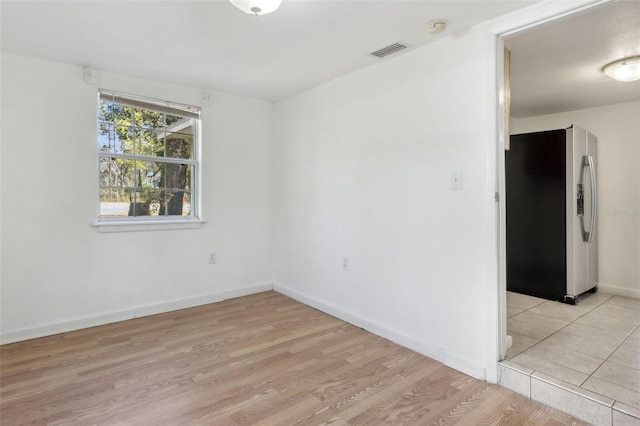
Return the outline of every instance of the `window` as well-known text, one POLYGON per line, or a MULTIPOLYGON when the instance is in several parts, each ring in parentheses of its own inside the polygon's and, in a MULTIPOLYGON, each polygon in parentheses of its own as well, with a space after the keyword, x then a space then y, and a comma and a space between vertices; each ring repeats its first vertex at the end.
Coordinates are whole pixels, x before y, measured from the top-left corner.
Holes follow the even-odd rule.
POLYGON ((144 219, 158 221, 174 219, 196 219, 198 215, 197 201, 198 165, 196 156, 200 125, 200 108, 107 91, 100 89, 97 109, 98 126, 99 190, 99 222, 118 222, 144 219))

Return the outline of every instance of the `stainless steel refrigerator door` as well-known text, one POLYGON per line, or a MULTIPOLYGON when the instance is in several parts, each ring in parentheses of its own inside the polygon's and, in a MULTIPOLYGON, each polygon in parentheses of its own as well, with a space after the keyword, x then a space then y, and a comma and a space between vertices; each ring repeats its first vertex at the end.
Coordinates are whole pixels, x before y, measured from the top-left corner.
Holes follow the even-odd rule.
POLYGON ((583 240, 582 224, 584 219, 584 188, 582 164, 586 152, 586 130, 574 126, 566 132, 566 162, 567 172, 566 187, 567 203, 566 232, 567 250, 566 255, 567 259, 567 275, 566 296, 575 297, 587 290, 588 253, 586 245, 583 240))
POLYGON ((596 207, 597 199, 595 180, 595 166, 596 138, 584 129, 575 126, 567 132, 567 296, 574 298, 597 285, 597 233, 595 227, 597 215, 596 207))
POLYGON ((587 290, 598 286, 598 225, 597 202, 598 198, 597 183, 597 138, 593 135, 587 132, 587 155, 590 162, 589 169, 589 203, 585 205, 585 209, 589 208, 589 219, 590 232, 587 245, 588 257, 587 290))

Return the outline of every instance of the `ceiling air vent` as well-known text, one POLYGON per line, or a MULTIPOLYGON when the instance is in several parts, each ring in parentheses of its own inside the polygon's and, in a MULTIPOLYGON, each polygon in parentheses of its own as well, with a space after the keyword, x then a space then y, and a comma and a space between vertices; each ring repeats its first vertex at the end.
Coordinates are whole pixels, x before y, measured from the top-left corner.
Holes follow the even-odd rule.
POLYGON ((382 58, 400 51, 407 48, 407 46, 399 43, 394 43, 390 45, 377 50, 370 53, 370 55, 375 56, 379 58, 382 58))

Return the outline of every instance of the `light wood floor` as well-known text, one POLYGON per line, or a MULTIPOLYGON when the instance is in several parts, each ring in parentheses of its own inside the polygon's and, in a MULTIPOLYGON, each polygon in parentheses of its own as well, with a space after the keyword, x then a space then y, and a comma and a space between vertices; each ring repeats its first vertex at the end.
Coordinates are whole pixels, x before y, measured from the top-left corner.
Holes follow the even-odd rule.
POLYGON ((583 424, 575 419, 498 386, 474 379, 435 361, 273 292, 267 292, 214 304, 77 331, 0 347, 0 422, 4 425, 39 424, 206 425, 385 424, 448 425, 509 424, 583 424))

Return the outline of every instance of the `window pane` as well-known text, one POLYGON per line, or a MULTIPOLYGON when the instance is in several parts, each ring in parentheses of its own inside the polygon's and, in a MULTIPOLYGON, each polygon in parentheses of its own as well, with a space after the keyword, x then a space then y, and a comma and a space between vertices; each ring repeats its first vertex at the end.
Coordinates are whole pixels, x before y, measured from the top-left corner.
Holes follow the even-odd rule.
POLYGON ((103 121, 112 123, 116 125, 129 126, 135 125, 134 121, 133 110, 132 108, 115 103, 111 104, 107 110, 107 114, 103 117, 99 117, 99 121, 103 121))
POLYGON ((191 189, 191 185, 192 165, 168 163, 165 166, 165 188, 173 190, 178 190, 191 189))
POLYGON ((162 205, 165 199, 164 191, 155 189, 141 188, 136 195, 136 209, 135 216, 158 216, 162 205))
POLYGON ((165 164, 149 161, 136 161, 136 186, 143 188, 163 188, 163 179, 165 164))
POLYGON ((154 188, 162 189, 166 188, 165 187, 166 163, 154 162, 153 161, 154 183, 154 188))
POLYGON ((100 183, 100 187, 133 187, 136 183, 135 161, 131 160, 116 158, 106 158, 102 157, 99 161, 100 183))
POLYGON ((165 148, 167 157, 190 159, 192 158, 193 135, 182 133, 166 133, 166 143, 165 148))
POLYGON ((185 192, 184 196, 183 209, 183 216, 189 216, 191 213, 191 193, 189 192, 185 192))
POLYGON ((164 127, 164 121, 161 113, 157 113, 150 111, 138 108, 133 108, 132 113, 134 118, 132 124, 138 127, 149 128, 160 128, 164 127))
POLYGON ((114 137, 114 152, 128 154, 134 154, 133 133, 131 129, 128 125, 120 124, 116 124, 114 127, 115 136, 114 137))
POLYGON ((107 186, 112 186, 113 182, 111 166, 111 160, 107 158, 100 158, 99 163, 100 187, 107 186))
POLYGON ((129 197, 122 188, 102 187, 100 193, 100 217, 125 217, 128 215, 130 203, 129 201, 129 197))
POLYGON ((147 190, 136 188, 129 188, 124 191, 129 193, 131 198, 128 207, 127 216, 133 217, 144 216, 151 216, 154 208, 153 203, 153 195, 147 190))
POLYGON ((190 191, 167 191, 166 196, 166 215, 171 216, 186 216, 190 215, 191 209, 191 196, 190 191))
POLYGON ((137 155, 148 155, 148 153, 142 152, 143 146, 149 145, 146 143, 145 145, 145 129, 138 127, 130 127, 130 136, 133 149, 133 153, 137 155))
POLYGON ((113 182, 113 186, 120 187, 132 187, 136 185, 135 161, 126 159, 116 158, 111 159, 111 170, 113 182))
POLYGON ((100 187, 121 187, 123 186, 121 173, 123 169, 120 164, 123 161, 118 162, 117 160, 108 158, 100 158, 100 163, 99 167, 100 171, 100 187))
POLYGON ((136 194, 135 197, 136 201, 130 203, 128 212, 128 216, 136 217, 143 216, 151 216, 151 202, 146 199, 142 194, 136 194))
POLYGON ((168 129, 175 125, 182 120, 188 120, 184 118, 177 116, 166 114, 165 117, 165 124, 168 129))
POLYGON ((116 107, 116 104, 110 102, 102 101, 98 101, 98 121, 112 123, 114 122, 114 111, 116 107))
POLYGON ((133 154, 133 149, 130 132, 128 126, 114 126, 114 152, 119 153, 133 154))
POLYGON ((113 124, 100 122, 98 124, 98 151, 101 152, 126 153, 132 153, 128 151, 132 146, 130 140, 131 137, 129 133, 129 129, 125 126, 114 126, 113 124))
POLYGON ((115 135, 113 125, 108 123, 99 122, 98 127, 98 148, 99 152, 117 152, 114 150, 115 144, 115 135))
POLYGON ((139 128, 133 128, 136 147, 135 147, 137 155, 152 156, 164 156, 164 139, 162 130, 139 128))

